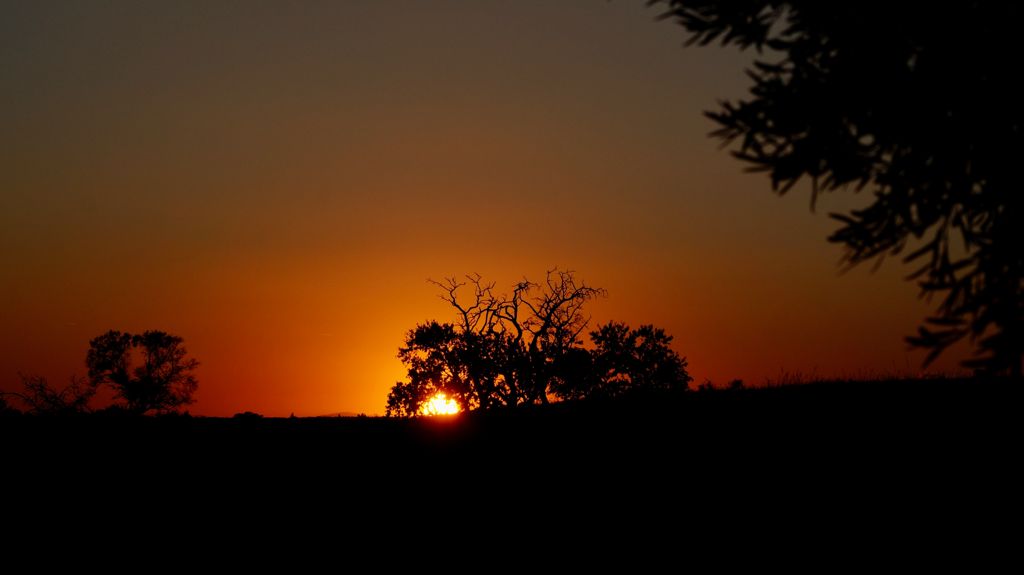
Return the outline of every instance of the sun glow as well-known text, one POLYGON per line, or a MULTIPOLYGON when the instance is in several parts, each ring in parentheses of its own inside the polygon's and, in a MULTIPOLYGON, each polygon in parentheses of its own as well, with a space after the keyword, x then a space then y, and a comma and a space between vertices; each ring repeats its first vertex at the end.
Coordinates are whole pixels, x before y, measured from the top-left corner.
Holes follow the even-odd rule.
POLYGON ((438 392, 420 406, 419 414, 424 416, 447 415, 453 415, 460 412, 460 408, 458 404, 454 399, 448 398, 446 394, 442 392, 438 392))

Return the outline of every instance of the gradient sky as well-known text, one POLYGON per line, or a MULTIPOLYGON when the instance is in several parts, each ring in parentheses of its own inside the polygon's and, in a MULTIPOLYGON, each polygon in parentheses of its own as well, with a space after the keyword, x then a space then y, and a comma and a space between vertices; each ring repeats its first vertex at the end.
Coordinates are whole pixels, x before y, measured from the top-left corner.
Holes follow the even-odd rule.
MULTIPOLYGON (((426 279, 478 271, 503 286, 563 266, 611 294, 590 306, 595 322, 653 323, 669 330, 697 380, 761 382, 788 372, 812 376, 917 373, 924 354, 907 350, 903 339, 931 309, 893 260, 874 273, 867 267, 839 275, 840 248, 824 242, 833 225, 824 214, 864 201, 853 194, 825 198, 812 216, 806 189, 779 200, 763 175, 751 175, 706 135, 713 127, 701 112, 744 93, 746 56, 731 50, 683 48, 684 32, 638 0, 285 2, 237 1, 39 1, 3 2, 0 18, 0 388, 17 388, 18 372, 44 375, 57 383, 83 373, 88 339, 107 330, 162 329, 182 336, 201 365, 195 414, 226 415, 248 409, 269 415, 382 412, 389 387, 405 373, 395 355, 406 331, 422 320, 452 317, 426 279)), ((960 356, 950 353, 935 368, 949 370, 960 356)))

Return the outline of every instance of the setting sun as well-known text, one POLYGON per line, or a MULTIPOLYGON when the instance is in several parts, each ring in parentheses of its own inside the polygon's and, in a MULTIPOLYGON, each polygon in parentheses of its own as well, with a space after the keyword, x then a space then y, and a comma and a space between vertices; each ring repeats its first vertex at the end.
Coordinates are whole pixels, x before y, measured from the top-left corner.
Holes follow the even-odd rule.
POLYGON ((458 404, 454 399, 448 398, 445 393, 439 392, 432 397, 427 401, 421 405, 419 413, 425 416, 448 415, 453 415, 460 412, 460 408, 458 404))

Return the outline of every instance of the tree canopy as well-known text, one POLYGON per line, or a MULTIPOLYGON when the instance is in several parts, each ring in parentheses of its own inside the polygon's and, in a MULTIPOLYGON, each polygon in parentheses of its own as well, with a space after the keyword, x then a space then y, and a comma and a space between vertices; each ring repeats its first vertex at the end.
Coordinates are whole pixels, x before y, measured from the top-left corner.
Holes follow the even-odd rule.
POLYGON ((955 342, 967 338, 975 342, 978 356, 966 365, 986 370, 1020 375, 1024 336, 1021 296, 1024 234, 1018 163, 1024 149, 1024 109, 1017 100, 1018 34, 1022 9, 1017 3, 990 1, 957 1, 936 3, 863 1, 841 2, 743 0, 652 0, 689 33, 691 43, 734 45, 757 50, 759 57, 748 73, 754 83, 747 98, 707 113, 720 127, 713 135, 737 145, 733 153, 756 171, 768 172, 773 188, 782 195, 803 179, 811 183, 812 205, 819 194, 843 189, 870 190, 874 200, 861 209, 831 215, 841 224, 829 240, 844 246, 849 265, 896 255, 915 266, 910 277, 918 282, 924 296, 942 295, 936 312, 908 342, 929 349, 928 363, 955 342))
POLYGON ((199 385, 193 373, 200 363, 196 359, 188 357, 182 338, 162 331, 147 331, 141 334, 131 334, 112 330, 91 340, 86 360, 90 382, 93 386, 110 385, 129 413, 170 412, 193 402, 193 395, 199 385))
POLYGON ((395 383, 387 400, 387 415, 415 416, 428 401, 440 394, 455 401, 463 411, 548 402, 554 400, 612 397, 638 390, 686 389, 691 379, 686 372, 686 361, 669 347, 672 337, 649 325, 633 331, 623 324, 611 323, 590 333, 595 349, 584 349, 581 336, 591 319, 583 313, 584 305, 605 292, 577 279, 572 272, 553 270, 538 284, 525 279, 515 284, 510 295, 496 293, 494 282, 485 282, 480 275, 467 276, 463 282, 453 278, 433 283, 442 289, 441 297, 455 309, 457 320, 451 324, 430 321, 411 329, 398 356, 407 367, 408 381, 395 383), (464 288, 470 292, 468 298, 459 297, 464 288))

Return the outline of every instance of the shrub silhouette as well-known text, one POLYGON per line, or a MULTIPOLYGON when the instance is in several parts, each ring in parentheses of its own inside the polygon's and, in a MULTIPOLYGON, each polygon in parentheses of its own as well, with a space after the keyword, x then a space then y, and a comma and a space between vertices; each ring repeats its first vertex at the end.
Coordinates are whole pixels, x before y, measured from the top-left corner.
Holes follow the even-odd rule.
MULTIPOLYGON (((72 377, 68 385, 60 389, 51 386, 45 377, 21 374, 22 391, 3 394, 19 399, 25 406, 25 413, 32 415, 58 416, 79 415, 89 412, 89 402, 95 393, 95 388, 83 380, 72 377)), ((5 398, 0 397, 4 402, 0 407, 0 413, 7 409, 14 409, 7 405, 5 398)))

